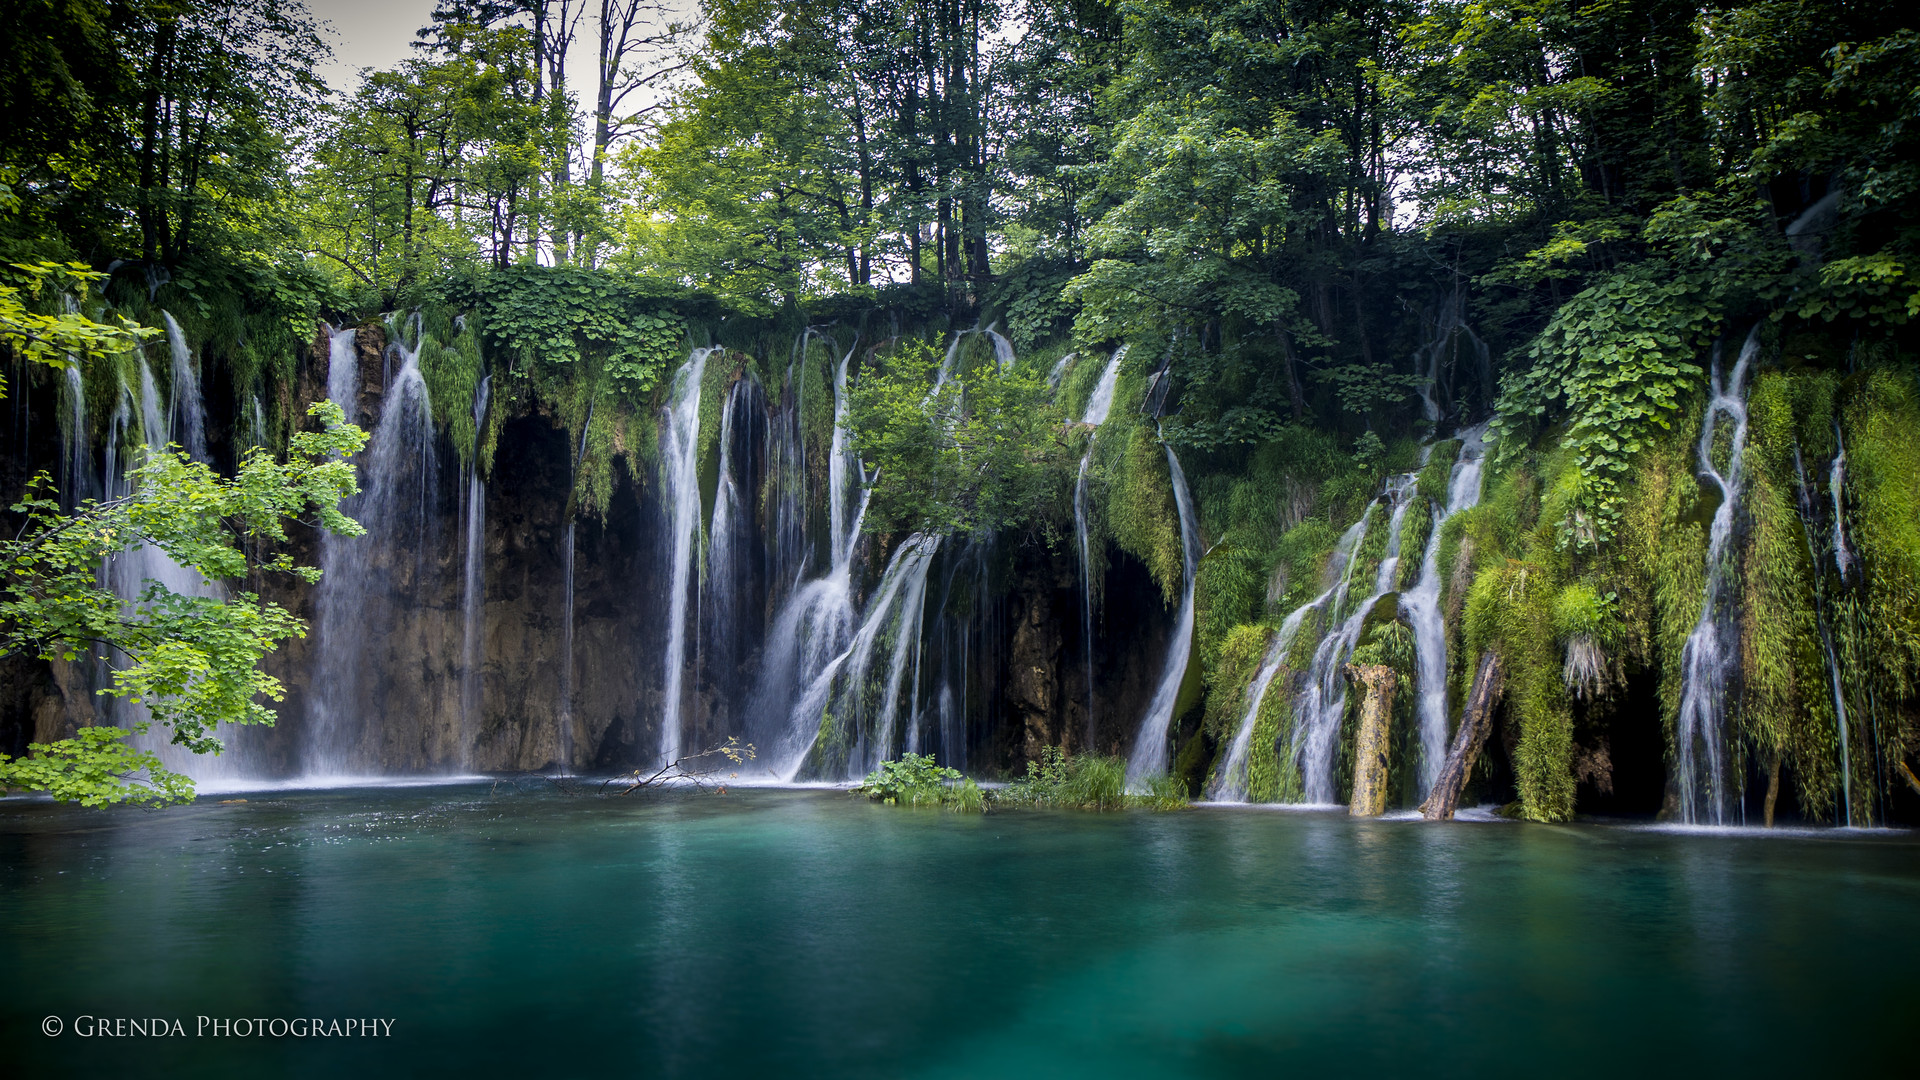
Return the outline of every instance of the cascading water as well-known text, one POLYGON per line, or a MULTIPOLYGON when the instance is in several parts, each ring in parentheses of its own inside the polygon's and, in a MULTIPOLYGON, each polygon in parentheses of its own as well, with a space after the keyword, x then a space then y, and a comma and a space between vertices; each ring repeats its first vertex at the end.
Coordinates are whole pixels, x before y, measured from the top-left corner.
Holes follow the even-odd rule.
MULTIPOLYGON (((1829 680, 1829 688, 1835 713, 1837 746, 1842 784, 1841 820, 1847 826, 1852 826, 1851 778, 1848 715, 1842 671, 1827 613, 1827 602, 1821 574, 1815 573, 1813 580, 1813 608, 1829 680)), ((1796 442, 1794 453, 1797 483, 1797 498, 1803 533, 1811 564, 1817 568, 1823 560, 1815 542, 1816 513, 1813 492, 1806 473, 1800 449, 1796 442)), ((1833 531, 1834 542, 1838 544, 1841 534, 1837 521, 1833 531)), ((1835 457, 1835 465, 1839 466, 1844 456, 1844 448, 1835 457)), ((1833 503, 1837 517, 1840 503, 1836 494, 1833 503)), ((1841 474, 1837 467, 1829 475, 1837 479, 1841 474)), ((1844 566, 1837 557, 1836 564, 1844 566)))
POLYGON ((258 395, 252 395, 250 399, 250 416, 249 447, 262 448, 269 446, 270 437, 262 403, 258 395))
POLYGON ((989 632, 991 599, 988 587, 988 565, 993 545, 992 534, 958 539, 948 552, 933 631, 929 636, 937 671, 930 719, 938 739, 933 747, 943 764, 964 771, 968 758, 968 706, 976 680, 982 676, 974 661, 990 651, 984 640, 989 632))
POLYGON ((1464 337, 1473 350, 1481 383, 1481 395, 1483 402, 1491 398, 1491 358, 1489 348, 1465 320, 1465 289, 1457 285, 1440 303, 1427 342, 1416 351, 1413 367, 1425 375, 1418 389, 1422 400, 1423 418, 1430 423, 1438 423, 1446 411, 1442 404, 1448 399, 1445 365, 1449 355, 1455 352, 1457 340, 1464 337))
POLYGON ((1075 360, 1077 354, 1069 352, 1060 357, 1049 371, 1048 382, 1049 387, 1057 389, 1065 373, 1075 360))
POLYGON ((749 594, 754 584, 753 517, 748 495, 752 491, 753 449, 758 441, 756 426, 765 414, 765 401, 757 381, 749 373, 736 380, 728 392, 721 415, 718 470, 701 595, 701 637, 699 669, 716 694, 716 708, 730 710, 737 702, 742 662, 753 647, 757 629, 749 594))
POLYGON ((472 750, 480 728, 482 695, 482 635, 484 627, 486 484, 482 473, 481 448, 490 400, 490 374, 477 385, 472 413, 475 433, 468 473, 462 603, 463 623, 461 683, 461 704, 464 763, 470 765, 472 750))
MULTIPOLYGON (((819 735, 819 706, 807 704, 817 688, 831 685, 830 674, 844 661, 855 630, 856 611, 853 586, 853 557, 867 506, 864 467, 849 451, 847 374, 858 341, 838 360, 833 381, 834 403, 828 466, 828 515, 830 563, 824 575, 793 587, 782 604, 767 635, 754 712, 765 719, 750 730, 770 773, 789 779, 799 774, 819 735)), ((809 341, 826 337, 810 330, 803 337, 800 352, 804 362, 809 341)), ((798 454, 798 439, 791 452, 798 454)))
POLYGON ((66 427, 62 459, 61 496, 65 505, 69 508, 94 495, 91 447, 82 374, 76 361, 64 370, 64 392, 66 399, 66 427))
POLYGON ((668 633, 659 752, 663 765, 681 757, 684 672, 686 667, 690 597, 701 512, 698 472, 700 400, 706 362, 717 349, 711 347, 695 349, 676 374, 662 426, 662 484, 667 513, 670 566, 668 633))
MULTIPOLYGON (((157 583, 176 595, 219 598, 224 590, 195 571, 176 562, 159 548, 142 544, 108 558, 105 579, 118 597, 129 606, 136 605, 149 583, 157 583)), ((201 781, 235 778, 245 773, 240 744, 240 727, 222 723, 215 732, 228 748, 216 758, 193 754, 171 742, 171 736, 161 729, 129 737, 129 745, 157 754, 166 768, 201 781)), ((137 397, 138 422, 145 453, 152 456, 169 451, 169 416, 144 353, 138 359, 140 382, 137 397)), ((130 388, 122 387, 122 402, 114 417, 102 488, 109 500, 131 493, 131 481, 118 469, 116 446, 134 418, 128 405, 135 399, 130 388)), ((110 708, 118 727, 130 727, 148 720, 150 714, 144 706, 124 699, 113 699, 110 708)), ((189 409, 182 426, 189 432, 203 430, 204 418, 198 411, 198 393, 184 398, 189 409)), ((177 366, 184 342, 175 349, 177 366)), ((169 318, 170 336, 178 331, 169 318)), ((103 682, 111 674, 101 671, 103 682)))
POLYGON ((820 746, 823 737, 844 745, 847 759, 841 775, 855 780, 892 755, 901 688, 917 689, 917 669, 911 685, 905 682, 908 657, 917 658, 927 574, 941 539, 917 533, 910 535, 895 552, 868 605, 867 612, 847 649, 827 662, 801 695, 792 713, 796 739, 802 726, 812 725, 802 744, 789 747, 782 779, 795 780, 817 746, 823 758, 835 757, 836 746, 820 746), (889 642, 889 663, 883 678, 876 680, 872 662, 883 639, 889 642), (830 732, 822 718, 830 716, 833 727, 830 732))
POLYGON ((171 398, 167 412, 169 441, 181 444, 193 461, 209 462, 204 430, 205 412, 199 385, 198 364, 179 325, 170 313, 161 311, 171 356, 171 398))
POLYGON ((1857 560, 1849 546, 1845 530, 1844 489, 1846 478, 1846 455, 1844 438, 1837 421, 1834 428, 1837 451, 1829 470, 1829 490, 1832 506, 1831 542, 1835 564, 1842 584, 1850 584, 1857 560))
MULTIPOLYGON (((342 776, 379 767, 379 728, 373 722, 380 699, 374 688, 361 685, 362 660, 369 649, 382 645, 397 621, 397 613, 408 608, 425 574, 438 468, 429 394, 418 364, 418 318, 414 319, 416 345, 409 349, 399 326, 393 327, 389 351, 402 361, 387 387, 378 423, 360 465, 364 491, 343 508, 367 530, 357 538, 322 536, 322 578, 317 590, 319 625, 318 657, 309 698, 304 767, 311 777, 342 776)), ((329 371, 329 397, 346 407, 357 393, 357 371, 329 371)), ((330 359, 352 351, 351 330, 334 335, 330 359)))
POLYGON ((1240 725, 1230 746, 1226 761, 1217 773, 1207 794, 1211 801, 1232 803, 1245 802, 1248 791, 1250 753, 1253 734, 1264 697, 1286 662, 1306 616, 1330 609, 1338 613, 1349 587, 1352 556, 1365 537, 1369 516, 1363 512, 1361 518, 1340 537, 1329 560, 1324 591, 1289 614, 1271 641, 1260 668, 1244 693, 1246 702, 1240 725))
POLYGON ((575 566, 577 554, 577 515, 571 512, 573 505, 572 493, 585 452, 594 414, 594 405, 591 401, 581 425, 579 442, 570 459, 568 513, 562 539, 563 587, 562 639, 559 669, 559 690, 556 714, 557 767, 562 776, 570 774, 574 753, 574 704, 575 566))
POLYGON ((1734 560, 1731 549, 1734 524, 1742 493, 1744 448, 1747 431, 1746 397, 1748 372, 1761 344, 1757 324, 1747 337, 1731 373, 1723 373, 1719 346, 1714 350, 1708 400, 1697 450, 1699 478, 1713 482, 1722 497, 1710 524, 1706 587, 1700 616, 1683 649, 1681 699, 1675 725, 1676 779, 1680 816, 1685 824, 1726 825, 1739 807, 1727 775, 1725 706, 1738 664, 1739 641, 1734 629, 1734 560), (1715 464, 1716 438, 1721 417, 1731 420, 1733 425, 1724 471, 1715 464))
POLYGON ((1336 802, 1334 763, 1340 725, 1345 713, 1347 689, 1344 667, 1357 644, 1367 617, 1377 602, 1392 588, 1399 562, 1401 530, 1417 474, 1405 474, 1391 479, 1385 498, 1391 505, 1386 550, 1377 569, 1372 592, 1318 644, 1306 683, 1295 705, 1292 741, 1307 804, 1325 805, 1336 802))
POLYGON ((1166 449, 1181 533, 1184 580, 1183 597, 1162 675, 1136 736, 1125 776, 1129 786, 1137 786, 1146 780, 1164 775, 1167 771, 1169 730, 1190 655, 1195 614, 1195 579, 1200 553, 1194 509, 1183 471, 1172 447, 1166 449))
POLYGON ((356 347, 357 327, 347 326, 337 330, 331 330, 329 336, 329 365, 327 379, 327 398, 342 408, 347 422, 355 422, 356 403, 359 389, 358 358, 356 347))
POLYGON ((1088 477, 1093 450, 1093 440, 1110 412, 1119 372, 1128 348, 1124 343, 1112 355, 1092 393, 1083 414, 1082 423, 1094 429, 1079 467, 1074 496, 1075 527, 1080 561, 1082 592, 1082 636, 1084 645, 1087 689, 1086 746, 1091 747, 1094 742, 1095 730, 1091 557, 1088 520, 1088 477))
POLYGON ((1446 507, 1434 507, 1434 520, 1416 585, 1401 596, 1401 607, 1412 630, 1416 656, 1416 679, 1421 757, 1417 798, 1424 801, 1444 764, 1449 734, 1446 631, 1439 603, 1442 570, 1437 564, 1443 525, 1451 517, 1478 504, 1480 497, 1486 423, 1459 432, 1460 450, 1450 474, 1446 507))

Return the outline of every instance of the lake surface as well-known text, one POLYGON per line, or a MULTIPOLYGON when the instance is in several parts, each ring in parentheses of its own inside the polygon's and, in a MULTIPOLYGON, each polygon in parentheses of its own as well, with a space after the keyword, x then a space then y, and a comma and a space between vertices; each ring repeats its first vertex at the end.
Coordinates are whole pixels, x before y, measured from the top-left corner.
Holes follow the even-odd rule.
POLYGON ((1626 827, 1352 821, 1339 814, 1237 809, 1103 815, 1019 812, 974 817, 873 806, 836 791, 759 789, 601 798, 476 785, 246 794, 247 804, 97 813, 13 800, 0 804, 0 1026, 10 1075, 469 1075, 1270 1077, 1297 1071, 1570 1076, 1677 1072, 1819 1073, 1881 1060, 1910 1061, 1920 988, 1920 844, 1908 833, 1697 834, 1626 827), (197 1018, 391 1018, 390 1035, 374 1038, 195 1035, 197 1018), (81 1037, 86 1017, 179 1019, 184 1036, 81 1037))

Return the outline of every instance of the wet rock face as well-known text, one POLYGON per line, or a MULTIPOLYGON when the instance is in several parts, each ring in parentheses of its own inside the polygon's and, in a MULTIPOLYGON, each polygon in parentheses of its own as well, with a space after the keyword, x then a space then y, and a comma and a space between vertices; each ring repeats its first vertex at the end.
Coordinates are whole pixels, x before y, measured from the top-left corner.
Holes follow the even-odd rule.
POLYGON ((1063 650, 1059 622, 1053 617, 1051 590, 1035 587, 1038 583, 1028 579, 1029 588, 1015 598, 1017 616, 1008 656, 1008 696, 1011 716, 1023 732, 1022 756, 1026 760, 1036 760, 1045 747, 1062 745, 1064 713, 1058 707, 1062 677, 1060 661, 1063 650))

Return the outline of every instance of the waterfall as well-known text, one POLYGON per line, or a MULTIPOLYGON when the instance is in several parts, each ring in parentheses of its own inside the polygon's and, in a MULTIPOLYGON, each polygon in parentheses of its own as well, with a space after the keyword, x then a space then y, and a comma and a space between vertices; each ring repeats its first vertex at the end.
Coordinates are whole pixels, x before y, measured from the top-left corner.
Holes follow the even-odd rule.
MULTIPOLYGON (((1812 585, 1814 612, 1829 680, 1829 688, 1835 713, 1837 742, 1842 782, 1842 802, 1841 819, 1846 826, 1852 826, 1850 751, 1847 708, 1841 667, 1826 610, 1825 589, 1818 568, 1823 561, 1816 545, 1814 523, 1816 514, 1813 495, 1805 470, 1800 448, 1796 440, 1794 455, 1797 483, 1797 499, 1803 532, 1811 566, 1815 568, 1812 585)), ((1836 544, 1841 534, 1837 521, 1833 533, 1836 544)), ((1835 458, 1838 466, 1845 453, 1843 448, 1835 458)), ((1837 516, 1839 505, 1837 495, 1834 504, 1837 516)), ((1840 470, 1836 469, 1829 476, 1837 476, 1840 470)))
MULTIPOLYGON (((159 548, 142 544, 108 557, 104 577, 116 596, 133 608, 151 581, 180 596, 221 598, 225 590, 193 569, 179 564, 159 548)), ((137 401, 140 436, 148 457, 169 452, 169 408, 163 403, 150 366, 143 352, 137 359, 140 381, 136 400, 132 389, 122 385, 122 402, 114 415, 102 488, 109 500, 131 494, 131 485, 118 462, 116 450, 123 434, 130 435, 131 403, 137 401)), ((222 723, 215 733, 229 749, 216 757, 196 755, 172 743, 168 729, 157 729, 129 737, 128 744, 156 754, 166 768, 201 781, 234 778, 244 773, 236 745, 239 727, 222 723)), ((113 699, 108 706, 118 727, 131 727, 151 717, 145 706, 125 699, 113 699)), ((204 418, 198 411, 199 397, 196 392, 183 400, 188 412, 183 425, 188 432, 203 431, 204 418)), ((102 682, 111 675, 102 670, 102 682)))
POLYGON ((1449 732, 1446 629, 1439 603, 1442 569, 1437 565, 1443 524, 1456 514, 1477 505, 1480 497, 1486 423, 1459 432, 1461 447, 1450 474, 1447 506, 1434 508, 1434 520, 1416 585, 1401 597, 1401 607, 1414 634, 1418 699, 1418 723, 1421 751, 1418 798, 1423 801, 1437 778, 1447 752, 1449 732))
POLYGON ((1831 532, 1831 541, 1836 568, 1843 584, 1849 583, 1857 561, 1849 546, 1846 535, 1843 503, 1846 474, 1846 455, 1843 435, 1837 421, 1834 426, 1837 452, 1829 470, 1829 488, 1833 517, 1831 532))
POLYGON ((93 495, 92 455, 83 381, 78 363, 69 357, 70 363, 64 372, 64 392, 67 404, 60 493, 64 505, 70 508, 93 495))
POLYGON ((662 487, 667 509, 670 552, 669 619, 659 752, 662 763, 670 763, 681 757, 684 670, 686 665, 689 600, 700 521, 701 502, 698 475, 700 401, 706 361, 717 349, 711 347, 695 349, 675 377, 662 425, 662 487))
POLYGON ((1734 523, 1742 491, 1744 446, 1747 430, 1746 398, 1748 373, 1760 343, 1758 324, 1749 333, 1730 374, 1723 373, 1721 352, 1717 344, 1713 354, 1710 390, 1697 451, 1699 477, 1714 483, 1722 496, 1711 523, 1706 564, 1707 580, 1700 616, 1683 649, 1681 699, 1675 726, 1676 774, 1681 820, 1688 824, 1726 825, 1737 805, 1730 790, 1725 749, 1725 706, 1738 661, 1739 643, 1733 623, 1735 561, 1730 550, 1734 523), (1714 464, 1716 433, 1722 415, 1734 423, 1725 474, 1714 464))
POLYGON ((1169 730, 1190 654, 1195 613, 1195 577, 1200 554, 1195 516, 1185 477, 1172 447, 1166 449, 1181 532, 1184 579, 1183 597, 1162 676, 1135 738, 1126 773, 1128 786, 1136 786, 1147 779, 1164 775, 1167 769, 1169 730))
POLYGON ((982 332, 989 338, 994 350, 997 370, 1003 371, 1016 360, 1016 353, 1011 341, 999 332, 996 323, 982 332))
POLYGON ((753 427, 756 417, 764 414, 758 383, 749 374, 737 380, 729 391, 721 415, 718 471, 701 596, 701 667, 707 683, 730 710, 736 703, 741 661, 750 649, 748 591, 752 586, 752 514, 744 492, 751 490, 753 427))
POLYGON ((1259 711, 1270 686, 1286 663, 1301 626, 1307 616, 1331 607, 1336 612, 1340 609, 1349 586, 1352 557, 1365 535, 1369 516, 1364 511, 1360 519, 1339 538, 1329 560, 1324 591, 1289 614, 1273 637, 1254 679, 1245 690, 1245 705, 1240 725, 1230 746, 1226 762, 1218 772, 1208 792, 1208 799, 1217 802, 1244 802, 1248 791, 1251 742, 1259 711))
POLYGON ((1417 474, 1405 474, 1391 479, 1385 498, 1391 504, 1386 551, 1377 569, 1372 592, 1318 644, 1304 689, 1296 701, 1292 743, 1300 770, 1307 804, 1333 804, 1336 800, 1334 772, 1335 749, 1346 706, 1347 686, 1343 669, 1358 641, 1367 617, 1381 597, 1391 589, 1399 561, 1401 530, 1417 474))
POLYGON ((819 673, 803 691, 792 713, 794 735, 806 734, 804 741, 794 738, 784 750, 783 780, 795 780, 817 746, 825 757, 838 748, 819 744, 826 735, 841 740, 847 753, 844 777, 856 779, 892 756, 903 686, 917 698, 917 662, 911 685, 906 680, 910 658, 917 661, 927 574, 941 539, 914 532, 895 551, 848 647, 823 665, 819 673), (889 643, 887 668, 879 685, 873 685, 873 662, 883 639, 889 643))
POLYGON ((1418 389, 1422 402, 1423 418, 1430 423, 1438 423, 1444 414, 1443 399, 1447 396, 1443 369, 1445 360, 1454 347, 1456 337, 1463 335, 1474 349, 1482 384, 1481 390, 1483 401, 1491 398, 1491 360, 1489 348, 1464 319, 1465 291, 1457 284, 1451 293, 1440 303, 1428 341, 1415 352, 1413 367, 1424 376, 1418 389))
POLYGON ((1057 389, 1066 371, 1076 358, 1076 353, 1068 352, 1060 357, 1050 370, 1048 377, 1048 384, 1050 388, 1057 389))
MULTIPOLYGON (((778 409, 766 427, 763 443, 765 475, 762 503, 765 509, 764 575, 769 610, 777 610, 805 576, 813 552, 808 540, 807 476, 801 420, 803 413, 803 369, 790 362, 778 409)), ((802 348, 809 337, 802 335, 802 348)))
POLYGON ((171 398, 167 412, 168 441, 181 444, 192 459, 201 462, 209 461, 204 431, 205 415, 199 381, 197 360, 189 348, 181 328, 171 314, 163 310, 162 314, 171 355, 171 398))
MULTIPOLYGON (((819 735, 819 708, 832 675, 844 661, 855 629, 856 611, 853 584, 853 559, 864 517, 867 495, 863 466, 849 450, 847 379, 857 340, 838 361, 833 381, 834 401, 828 488, 830 564, 822 576, 793 586, 781 604, 768 633, 755 698, 755 742, 772 773, 791 780, 803 767, 819 735), (808 705, 818 689, 821 701, 808 705)), ((785 491, 797 489, 804 467, 777 456, 776 470, 791 469, 798 475, 782 483, 785 491)), ((801 446, 796 433, 789 448, 775 447, 796 460, 801 446)), ((810 329, 803 336, 800 352, 803 362, 808 341, 825 336, 810 329)))
POLYGON ((563 598, 562 645, 559 668, 559 694, 556 721, 557 766, 560 776, 570 775, 573 753, 573 700, 575 577, 577 522, 570 516, 563 531, 563 598))
POLYGON ((463 622, 461 681, 460 688, 464 762, 469 767, 479 731, 482 694, 482 640, 484 612, 484 571, 486 504, 486 485, 482 473, 481 448, 490 400, 490 375, 485 375, 477 386, 472 413, 475 431, 468 471, 462 606, 463 622))
POLYGON ((348 423, 356 422, 356 404, 359 390, 358 359, 356 347, 357 327, 347 326, 337 330, 329 330, 329 363, 327 381, 327 399, 342 408, 348 423))
MULTIPOLYGON (((317 590, 319 652, 308 704, 305 773, 317 777, 346 775, 378 765, 378 756, 369 754, 379 742, 377 686, 363 685, 363 662, 394 628, 400 613, 414 606, 412 594, 421 587, 431 549, 428 539, 436 497, 437 460, 430 399, 418 362, 418 347, 408 348, 400 326, 395 326, 388 351, 402 361, 385 391, 378 423, 360 464, 364 492, 342 507, 367 530, 361 538, 322 536, 322 578, 317 590)), ((356 395, 358 386, 352 371, 329 370, 329 394, 356 395)), ((333 358, 353 347, 349 330, 333 337, 333 358)))
POLYGON ((988 573, 993 541, 992 534, 966 538, 949 549, 935 624, 929 639, 935 653, 938 673, 932 722, 937 725, 939 761, 945 765, 965 771, 968 758, 968 722, 972 683, 993 665, 979 662, 992 655, 995 629, 988 573))
POLYGON ((1095 675, 1093 657, 1093 641, 1091 561, 1088 521, 1088 475, 1097 431, 1110 412, 1118 375, 1129 346, 1122 344, 1113 353, 1089 399, 1081 422, 1094 429, 1079 467, 1073 502, 1082 584, 1082 625, 1087 686, 1086 747, 1094 746, 1096 731, 1094 699, 1095 675))

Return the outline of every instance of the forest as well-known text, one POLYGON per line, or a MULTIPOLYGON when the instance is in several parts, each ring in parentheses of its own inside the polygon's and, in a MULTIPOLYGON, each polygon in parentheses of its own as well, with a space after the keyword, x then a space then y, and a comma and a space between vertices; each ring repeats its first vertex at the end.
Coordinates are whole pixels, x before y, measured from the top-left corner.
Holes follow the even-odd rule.
POLYGON ((1125 760, 1127 782, 1214 801, 1398 807, 1490 803, 1531 822, 1620 813, 1695 823, 1913 823, 1920 808, 1920 350, 1920 30, 1889 0, 803 0, 600 0, 446 0, 399 64, 330 90, 321 11, 290 0, 9 0, 0 61, 0 327, 10 353, 0 411, 11 578, 0 593, 0 783, 102 801, 179 799, 208 752, 264 773, 631 770, 740 737, 782 778, 852 780, 912 753, 985 780, 1036 776, 1075 755, 1125 760))

